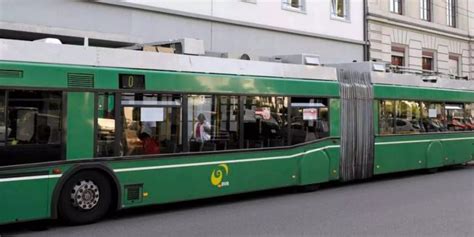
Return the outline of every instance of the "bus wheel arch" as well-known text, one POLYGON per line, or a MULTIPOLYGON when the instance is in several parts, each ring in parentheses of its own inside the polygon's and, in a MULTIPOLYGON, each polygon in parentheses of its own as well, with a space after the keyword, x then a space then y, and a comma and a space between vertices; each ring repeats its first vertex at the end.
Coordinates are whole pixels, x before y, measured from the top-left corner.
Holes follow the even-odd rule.
POLYGON ((118 179, 117 178, 112 170, 106 166, 102 164, 81 164, 73 167, 63 174, 61 178, 56 185, 53 192, 51 202, 51 219, 58 219, 59 215, 60 196, 65 186, 69 180, 82 172, 93 172, 103 176, 107 179, 108 186, 110 187, 111 193, 110 198, 111 204, 110 204, 108 212, 113 212, 121 208, 121 191, 118 179))

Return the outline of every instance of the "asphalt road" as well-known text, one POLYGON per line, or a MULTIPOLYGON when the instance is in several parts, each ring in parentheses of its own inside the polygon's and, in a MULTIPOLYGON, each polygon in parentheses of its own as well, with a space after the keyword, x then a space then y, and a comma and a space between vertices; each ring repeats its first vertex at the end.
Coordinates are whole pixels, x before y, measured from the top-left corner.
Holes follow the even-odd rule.
POLYGON ((4 235, 35 236, 141 236, 274 236, 431 236, 474 236, 474 165, 466 167, 447 170, 432 174, 411 173, 379 178, 374 180, 347 185, 333 184, 311 193, 294 193, 291 189, 275 190, 229 197, 142 208, 120 212, 98 223, 84 226, 63 226, 55 222, 43 224, 48 226, 46 230, 38 230, 37 223, 25 223, 0 227, 0 233, 4 235))

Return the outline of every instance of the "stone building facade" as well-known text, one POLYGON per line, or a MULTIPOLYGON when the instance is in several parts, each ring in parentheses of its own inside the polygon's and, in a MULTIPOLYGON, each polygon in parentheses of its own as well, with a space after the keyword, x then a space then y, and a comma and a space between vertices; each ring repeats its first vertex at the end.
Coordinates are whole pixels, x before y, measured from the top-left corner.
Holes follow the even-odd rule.
POLYGON ((164 41, 172 39, 192 38, 204 40, 205 51, 228 53, 232 55, 249 54, 252 59, 267 56, 299 54, 303 53, 320 55, 322 63, 340 63, 364 60, 364 0, 154 0, 31 0, 0 0, 0 38, 31 40, 47 37, 59 38, 63 43, 82 45, 85 40, 89 46, 119 47, 137 43, 164 41))
POLYGON ((470 0, 368 0, 368 14, 367 18, 368 30, 368 40, 370 44, 369 57, 375 60, 390 62, 395 65, 417 70, 435 71, 457 76, 474 78, 474 52, 473 48, 474 18, 474 1, 470 0))

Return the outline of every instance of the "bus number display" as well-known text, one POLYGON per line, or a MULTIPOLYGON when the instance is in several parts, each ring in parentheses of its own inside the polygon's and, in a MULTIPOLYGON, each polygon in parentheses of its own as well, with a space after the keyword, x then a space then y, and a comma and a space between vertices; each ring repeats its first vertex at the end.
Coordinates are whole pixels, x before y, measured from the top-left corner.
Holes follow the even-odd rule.
POLYGON ((145 76, 143 75, 122 74, 121 74, 119 74, 119 85, 120 89, 145 89, 145 76))

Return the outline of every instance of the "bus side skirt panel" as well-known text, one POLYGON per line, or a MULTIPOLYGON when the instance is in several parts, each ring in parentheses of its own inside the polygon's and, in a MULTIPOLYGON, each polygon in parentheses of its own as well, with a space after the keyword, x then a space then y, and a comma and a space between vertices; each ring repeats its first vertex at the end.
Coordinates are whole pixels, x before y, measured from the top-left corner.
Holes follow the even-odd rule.
POLYGON ((300 185, 306 185, 327 182, 329 181, 330 159, 326 151, 322 150, 317 152, 305 155, 301 158, 300 163, 300 185))

